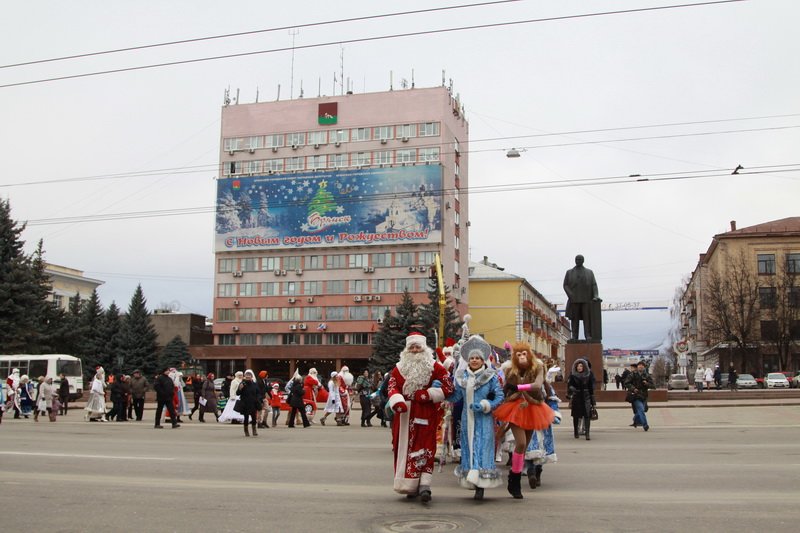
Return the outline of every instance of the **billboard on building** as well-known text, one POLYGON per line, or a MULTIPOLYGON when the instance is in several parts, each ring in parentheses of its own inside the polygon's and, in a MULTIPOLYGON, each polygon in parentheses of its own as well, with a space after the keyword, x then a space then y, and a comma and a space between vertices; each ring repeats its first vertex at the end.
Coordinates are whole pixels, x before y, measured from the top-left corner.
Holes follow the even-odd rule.
POLYGON ((405 167, 356 169, 244 177, 219 180, 217 194, 215 251, 232 251, 436 242, 441 242, 442 169, 438 164, 405 167))

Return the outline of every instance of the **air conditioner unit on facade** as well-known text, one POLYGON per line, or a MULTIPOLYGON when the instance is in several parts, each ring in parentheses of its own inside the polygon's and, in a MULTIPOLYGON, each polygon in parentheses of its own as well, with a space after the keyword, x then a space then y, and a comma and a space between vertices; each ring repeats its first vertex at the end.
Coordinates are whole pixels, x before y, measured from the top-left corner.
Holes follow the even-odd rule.
POLYGON ((373 297, 371 295, 367 295, 365 298, 366 301, 372 301, 373 299, 373 297))
POLYGON ((275 271, 274 269, 274 275, 276 276, 280 276, 281 274, 281 273, 280 269, 276 269, 275 271))
POLYGON ((414 266, 409 266, 408 269, 409 272, 414 272, 416 271, 416 267, 414 266))
POLYGON ((388 139, 384 138, 383 138, 380 140, 381 144, 386 144, 388 143, 388 139))
POLYGON ((298 325, 300 330, 305 330, 307 329, 307 325, 305 323, 302 323, 298 325))
POLYGON ((286 270, 281 270, 279 275, 286 276, 287 273, 286 270))
POLYGON ((355 296, 354 298, 354 302, 360 302, 362 301, 362 297, 360 296, 355 296))
POLYGON ((294 298, 288 298, 288 303, 292 304, 296 303, 296 299, 294 298))
POLYGON ((243 275, 242 271, 237 271, 233 272, 233 277, 242 277, 243 275))
POLYGON ((296 275, 301 276, 303 274, 303 270, 301 269, 296 269, 295 271, 296 275))
POLYGON ((374 298, 375 301, 381 301, 381 296, 379 295, 375 295, 374 298))
POLYGON ((233 303, 234 306, 238 306, 240 305, 240 301, 237 299, 238 300, 234 300, 233 303))
POLYGON ((289 327, 289 329, 294 331, 295 329, 296 331, 297 327, 295 324, 291 324, 289 327))
POLYGON ((407 142, 409 141, 409 137, 404 137, 406 136, 402 137, 402 142, 407 142))
POLYGON ((278 147, 277 146, 273 146, 272 148, 272 152, 276 152, 278 151, 278 147))
POLYGON ((233 326, 232 329, 233 332, 238 332, 240 328, 237 326, 233 326))
POLYGON ((320 144, 316 143, 315 142, 314 147, 315 149, 319 149, 320 148, 320 144))
POLYGON ((341 142, 339 141, 337 141, 334 143, 336 147, 340 147, 341 146, 341 142))
POLYGON ((299 145, 295 144, 293 144, 292 147, 293 150, 297 150, 299 147, 299 145))
POLYGON ((254 152, 255 154, 255 148, 250 147, 252 148, 249 149, 249 153, 253 154, 254 152))
POLYGON ((377 321, 378 324, 382 324, 384 321, 384 319, 382 318, 378 318, 377 321))
POLYGON ((308 297, 307 300, 308 303, 312 303, 314 302, 314 298, 312 297, 308 297))
POLYGON ((235 152, 236 151, 232 149, 228 151, 229 156, 233 156, 235 152))

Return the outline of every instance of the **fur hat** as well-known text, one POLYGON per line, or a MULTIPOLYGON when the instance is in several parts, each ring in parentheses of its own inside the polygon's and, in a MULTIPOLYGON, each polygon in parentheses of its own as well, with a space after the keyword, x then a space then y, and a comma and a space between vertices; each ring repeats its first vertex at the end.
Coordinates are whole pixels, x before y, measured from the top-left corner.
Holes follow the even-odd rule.
POLYGON ((406 338, 406 348, 410 347, 411 345, 416 344, 420 345, 424 347, 427 346, 427 340, 425 336, 420 333, 416 332, 411 332, 406 338))

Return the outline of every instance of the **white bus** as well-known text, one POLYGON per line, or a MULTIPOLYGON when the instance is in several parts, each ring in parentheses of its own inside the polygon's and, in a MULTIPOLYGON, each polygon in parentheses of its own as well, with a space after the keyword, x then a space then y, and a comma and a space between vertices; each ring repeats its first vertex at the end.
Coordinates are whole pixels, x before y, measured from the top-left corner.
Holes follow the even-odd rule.
POLYGON ((27 374, 34 383, 39 376, 52 377, 57 388, 61 383, 60 374, 64 374, 69 383, 70 399, 75 400, 81 398, 83 391, 83 377, 81 360, 74 356, 63 354, 33 355, 29 354, 17 354, 13 355, 0 355, 0 376, 4 388, 6 384, 6 379, 13 368, 18 368, 21 376, 27 374))

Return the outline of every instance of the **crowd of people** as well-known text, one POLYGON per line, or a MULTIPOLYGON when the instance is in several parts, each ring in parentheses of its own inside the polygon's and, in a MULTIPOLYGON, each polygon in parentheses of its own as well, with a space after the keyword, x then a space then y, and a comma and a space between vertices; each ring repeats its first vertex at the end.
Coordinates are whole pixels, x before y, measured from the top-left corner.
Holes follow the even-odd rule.
POLYGON ((13 418, 18 419, 23 418, 27 419, 33 417, 34 422, 38 422, 40 416, 46 416, 50 422, 56 422, 58 415, 67 415, 69 400, 69 383, 63 373, 59 375, 59 385, 55 385, 53 376, 40 376, 34 381, 30 379, 28 375, 20 375, 19 368, 13 368, 6 380, 6 395, 5 399, 0 394, 0 422, 2 422, 4 412, 13 412, 13 418))

